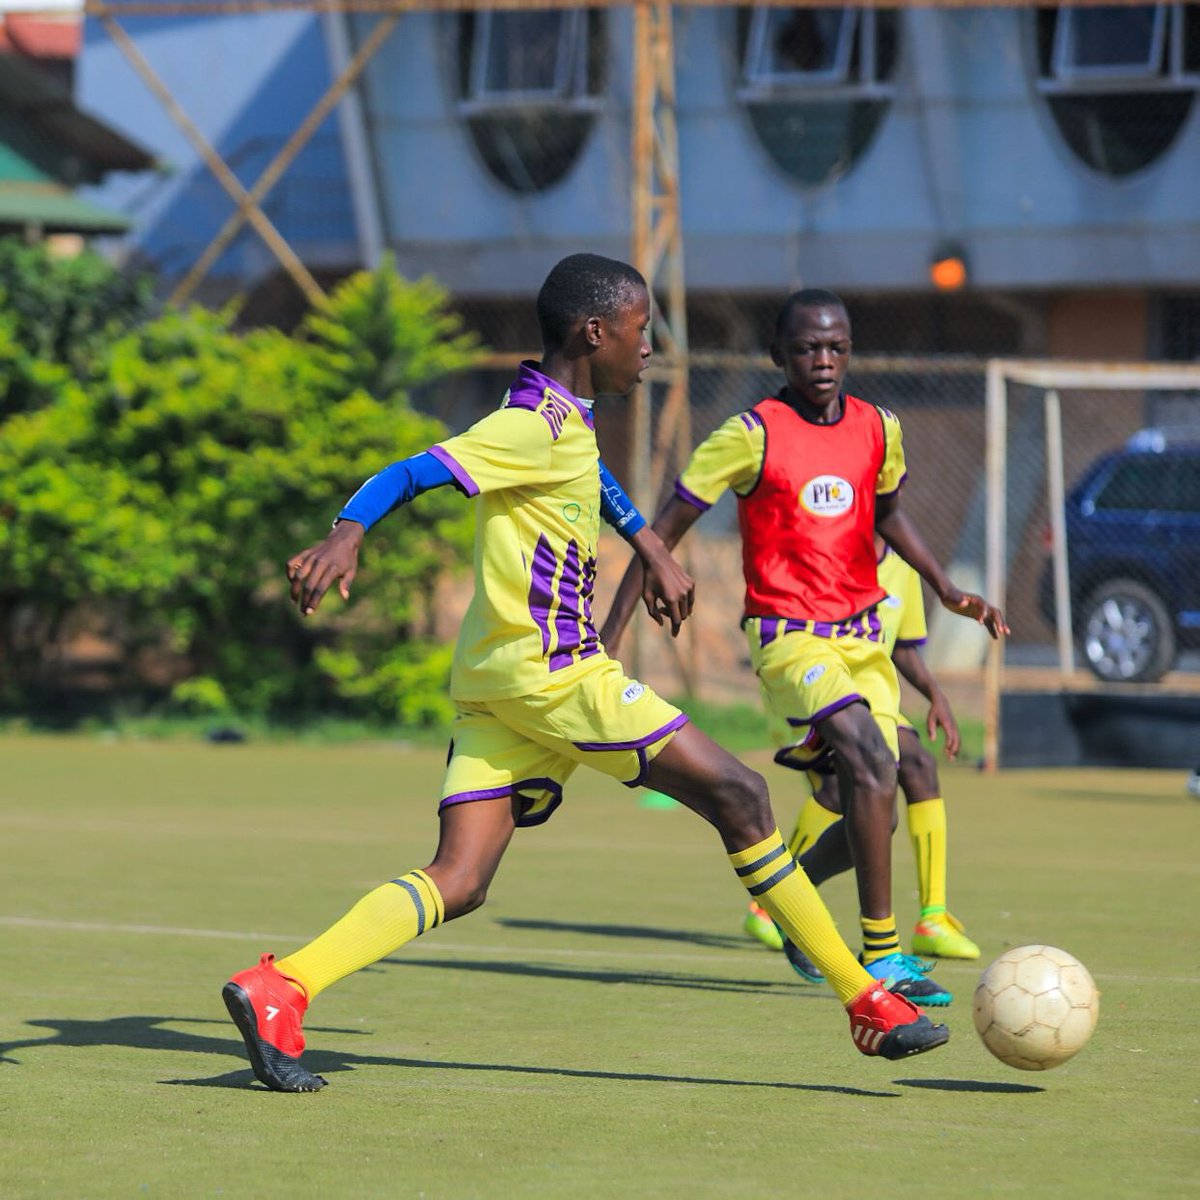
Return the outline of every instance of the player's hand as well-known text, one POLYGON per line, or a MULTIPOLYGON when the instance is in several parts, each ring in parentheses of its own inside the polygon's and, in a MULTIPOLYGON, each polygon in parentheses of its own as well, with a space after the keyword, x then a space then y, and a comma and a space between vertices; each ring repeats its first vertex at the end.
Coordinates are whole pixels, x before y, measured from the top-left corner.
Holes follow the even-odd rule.
POLYGON ((339 591, 344 601, 349 599, 351 585, 356 575, 359 549, 365 534, 365 528, 356 522, 341 520, 321 543, 288 558, 287 567, 291 598, 298 605, 302 615, 307 616, 316 611, 329 587, 340 580, 339 591))
POLYGON ((997 639, 1002 635, 1008 635, 1010 631, 999 609, 989 603, 978 594, 961 592, 956 589, 942 598, 943 606, 951 611, 975 620, 986 628, 992 638, 997 639))
POLYGON ((944 731, 945 737, 944 751, 947 759, 954 759, 959 751, 961 743, 958 727, 949 703, 940 691, 936 691, 932 697, 927 719, 927 731, 931 741, 936 740, 938 728, 944 731))
MULTIPOLYGON (((642 597, 650 616, 662 627, 665 618, 670 621, 672 636, 677 636, 683 623, 693 612, 695 583, 691 577, 665 549, 663 553, 642 561, 644 567, 642 597)), ((616 650, 605 645, 611 655, 616 650)))

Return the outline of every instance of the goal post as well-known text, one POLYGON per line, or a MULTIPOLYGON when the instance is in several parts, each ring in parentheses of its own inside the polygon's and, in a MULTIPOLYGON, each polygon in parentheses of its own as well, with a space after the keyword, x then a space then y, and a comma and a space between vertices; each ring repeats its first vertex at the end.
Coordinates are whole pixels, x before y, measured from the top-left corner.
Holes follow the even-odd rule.
MULTIPOLYGON (((1035 360, 992 359, 987 363, 985 390, 986 456, 985 584, 988 599, 1008 613, 1012 599, 1013 565, 1028 530, 1012 528, 1010 520, 1015 497, 1010 493, 1012 454, 1028 457, 1035 444, 1028 431, 1037 428, 1044 450, 1035 476, 1030 462, 1023 461, 1021 502, 1026 524, 1034 505, 1025 493, 1036 477, 1045 490, 1056 667, 1050 668, 1059 688, 1065 690, 1075 677, 1075 649, 1071 611, 1071 586, 1065 509, 1068 481, 1065 465, 1067 453, 1090 439, 1103 437, 1094 418, 1064 430, 1064 400, 1081 393, 1090 394, 1093 414, 1108 411, 1127 426, 1125 437, 1111 434, 1107 449, 1117 449, 1132 430, 1149 423, 1145 415, 1154 411, 1153 403, 1142 403, 1140 419, 1126 406, 1120 410, 1104 407, 1102 394, 1112 392, 1127 400, 1132 392, 1150 396, 1180 393, 1182 420, 1200 441, 1200 365, 1148 363, 1111 363, 1035 360), (1025 390, 1022 420, 1026 433, 1019 447, 1015 446, 1010 397, 1017 386, 1025 390)), ((989 643, 984 674, 984 768, 993 772, 1001 762, 1001 698, 1006 689, 1006 643, 1002 640, 989 643)))

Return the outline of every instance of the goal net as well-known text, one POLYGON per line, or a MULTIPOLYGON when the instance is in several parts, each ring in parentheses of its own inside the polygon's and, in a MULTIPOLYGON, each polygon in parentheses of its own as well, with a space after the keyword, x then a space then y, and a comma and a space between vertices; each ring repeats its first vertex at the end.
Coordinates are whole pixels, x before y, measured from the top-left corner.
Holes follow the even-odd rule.
POLYGON ((1028 720, 1015 730, 1001 713, 1018 711, 1004 701, 1015 693, 1088 693, 1121 697, 1194 693, 1200 705, 1200 365, 1124 364, 990 360, 986 380, 986 518, 985 593, 1005 610, 1014 634, 986 650, 985 763, 989 768, 1022 762, 1016 742, 1027 735, 1053 737, 1055 718, 1041 723, 1036 707, 1026 707, 1028 720))

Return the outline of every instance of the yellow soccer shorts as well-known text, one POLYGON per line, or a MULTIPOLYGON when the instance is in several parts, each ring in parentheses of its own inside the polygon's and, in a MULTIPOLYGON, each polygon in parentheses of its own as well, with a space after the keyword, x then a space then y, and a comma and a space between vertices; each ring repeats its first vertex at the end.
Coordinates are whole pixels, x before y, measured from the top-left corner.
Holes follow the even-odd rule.
POLYGON ((753 664, 779 749, 774 761, 799 770, 830 771, 831 752, 817 729, 821 721, 854 703, 865 702, 894 757, 898 759, 899 681, 884 641, 841 631, 853 628, 869 633, 868 622, 844 622, 838 626, 820 625, 822 632, 833 629, 833 637, 809 631, 803 621, 750 617, 744 622, 753 664))
POLYGON ((531 695, 483 701, 458 701, 440 808, 476 800, 517 796, 520 803, 519 827, 545 823, 561 801, 565 784, 581 762, 636 788, 644 782, 650 763, 689 718, 646 686, 626 676, 618 662, 600 654, 584 670, 531 695))

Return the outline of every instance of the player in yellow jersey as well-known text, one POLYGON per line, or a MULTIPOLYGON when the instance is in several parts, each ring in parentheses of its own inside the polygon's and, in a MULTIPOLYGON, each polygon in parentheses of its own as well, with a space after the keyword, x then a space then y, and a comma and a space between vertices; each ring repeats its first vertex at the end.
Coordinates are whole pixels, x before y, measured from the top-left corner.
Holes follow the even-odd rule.
MULTIPOLYGON (((905 798, 907 824, 917 869, 920 915, 912 936, 912 953, 939 958, 976 960, 981 952, 946 906, 947 825, 936 760, 923 745, 915 727, 902 716, 899 725, 899 787, 905 798)), ((942 731, 947 759, 956 757, 960 744, 959 730, 949 703, 918 649, 928 640, 920 580, 915 571, 877 537, 878 580, 887 593, 879 608, 885 639, 899 673, 930 703, 925 725, 931 741, 942 731)), ((799 815, 789 846, 815 885, 852 868, 836 780, 826 775, 799 815)), ((819 982, 820 974, 801 952, 783 940, 771 923, 796 972, 808 981, 819 982)))
MULTIPOLYGON (((787 733, 775 761, 804 771, 832 765, 837 771, 858 889, 864 966, 893 991, 928 1005, 949 1005, 953 996, 928 976, 925 964, 902 951, 891 900, 891 836, 897 783, 899 684, 883 635, 874 540, 876 531, 922 574, 948 609, 978 621, 995 637, 1008 631, 1001 613, 979 596, 960 591, 946 575, 899 504, 906 471, 899 420, 891 412, 842 391, 851 352, 850 319, 835 293, 810 288, 789 296, 779 313, 770 352, 787 385, 726 421, 698 446, 653 526, 670 549, 729 488, 737 498, 746 591, 741 622, 768 710, 787 733)), ((633 610, 643 569, 634 561, 619 586, 601 637, 613 649, 633 610)))
MULTIPOLYGON (((433 861, 376 888, 317 939, 277 962, 271 954, 230 979, 222 993, 259 1080, 274 1091, 315 1091, 326 1083, 302 1064, 304 1012, 317 993, 438 925, 479 908, 516 828, 548 820, 575 768, 583 762, 632 787, 646 785, 680 801, 714 825, 741 883, 824 973, 849 1013, 853 1043, 864 1054, 896 1059, 944 1044, 949 1032, 879 984, 848 950, 823 903, 782 842, 763 781, 607 656, 591 619, 603 484, 590 398, 631 392, 648 363, 650 304, 644 280, 630 265, 592 255, 573 255, 554 266, 536 302, 545 350, 541 362, 523 364, 501 407, 465 432, 379 473, 356 492, 325 541, 293 557, 287 566, 294 600, 309 615, 336 582, 347 599, 367 526, 425 489, 452 483, 477 502, 475 553, 476 589, 456 646, 450 689, 457 711, 439 810, 440 835, 433 861)), ((670 620, 674 634, 692 609, 692 583, 648 526, 624 528, 645 569, 644 601, 656 621, 670 620)))

